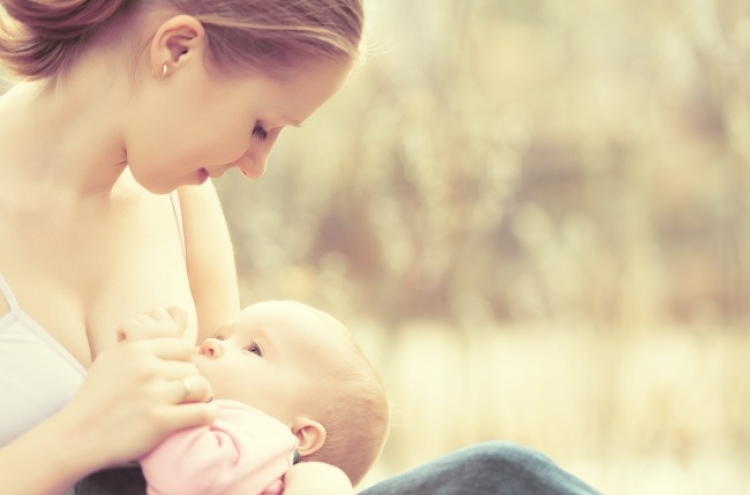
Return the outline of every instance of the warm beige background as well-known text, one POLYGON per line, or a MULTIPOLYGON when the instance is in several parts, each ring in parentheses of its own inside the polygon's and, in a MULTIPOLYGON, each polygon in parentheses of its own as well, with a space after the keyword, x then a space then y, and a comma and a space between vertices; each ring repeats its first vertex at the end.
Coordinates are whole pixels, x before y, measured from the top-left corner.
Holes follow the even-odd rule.
POLYGON ((218 182, 236 244, 244 301, 292 297, 317 305, 346 321, 382 371, 394 404, 392 437, 368 483, 471 442, 505 438, 538 448, 609 495, 730 495, 750 493, 750 350, 749 317, 750 193, 750 2, 743 0, 367 0, 370 25, 370 58, 337 98, 301 128, 285 131, 263 180, 249 184, 232 173, 218 182))

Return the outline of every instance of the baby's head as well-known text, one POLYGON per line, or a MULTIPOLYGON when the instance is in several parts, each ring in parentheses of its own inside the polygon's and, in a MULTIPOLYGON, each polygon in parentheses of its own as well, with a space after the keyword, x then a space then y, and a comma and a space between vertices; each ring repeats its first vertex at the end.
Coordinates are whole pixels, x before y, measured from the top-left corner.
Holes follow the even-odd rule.
POLYGON ((354 484, 358 483, 377 458, 388 431, 388 405, 380 378, 344 325, 327 313, 295 301, 271 301, 255 304, 246 308, 232 321, 220 329, 216 338, 207 339, 200 347, 196 362, 200 371, 211 383, 215 398, 237 400, 267 413, 289 425, 299 440, 299 450, 302 461, 322 461, 338 466, 347 474, 354 484))

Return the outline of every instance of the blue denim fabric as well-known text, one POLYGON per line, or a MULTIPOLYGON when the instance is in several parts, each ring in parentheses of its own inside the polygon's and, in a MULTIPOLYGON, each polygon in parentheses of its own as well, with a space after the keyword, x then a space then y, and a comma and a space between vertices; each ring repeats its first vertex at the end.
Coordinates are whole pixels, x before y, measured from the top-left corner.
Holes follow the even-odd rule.
POLYGON ((518 445, 506 442, 488 442, 470 446, 444 456, 383 481, 363 491, 360 495, 579 495, 601 495, 601 493, 559 467, 550 459, 537 451, 518 445))
MULTIPOLYGON (((439 458, 383 481, 363 491, 360 495, 601 495, 599 492, 559 467, 547 457, 537 451, 515 444, 504 442, 488 442, 470 446, 439 458)), ((79 483, 69 495, 145 495, 145 481, 138 465, 133 463, 93 474, 79 483)))
POLYGON ((135 461, 127 464, 106 469, 92 474, 80 481, 64 495, 146 495, 146 482, 139 464, 135 461))

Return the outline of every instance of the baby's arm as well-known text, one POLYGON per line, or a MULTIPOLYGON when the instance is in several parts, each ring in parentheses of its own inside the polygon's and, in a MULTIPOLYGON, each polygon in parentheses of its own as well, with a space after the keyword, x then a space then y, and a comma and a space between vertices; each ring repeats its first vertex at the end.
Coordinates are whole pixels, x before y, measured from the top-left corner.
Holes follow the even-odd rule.
POLYGON ((319 462, 301 462, 290 467, 285 476, 283 495, 354 495, 354 490, 349 479, 341 469, 332 465, 319 462))
POLYGON ((234 401, 216 401, 219 411, 219 418, 209 426, 185 429, 170 436, 140 461, 149 486, 148 495, 250 495, 280 493, 281 484, 276 482, 291 465, 291 456, 298 442, 287 426, 265 414, 234 401))

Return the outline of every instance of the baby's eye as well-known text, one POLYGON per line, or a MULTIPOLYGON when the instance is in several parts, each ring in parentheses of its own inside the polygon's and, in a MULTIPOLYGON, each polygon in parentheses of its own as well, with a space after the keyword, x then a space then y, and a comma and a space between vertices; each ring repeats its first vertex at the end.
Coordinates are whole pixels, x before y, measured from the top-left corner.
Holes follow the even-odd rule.
POLYGON ((257 122, 254 127, 252 133, 253 136, 258 137, 261 141, 265 141, 267 137, 267 130, 266 130, 261 122, 257 122))
POLYGON ((263 355, 263 350, 261 346, 255 342, 252 342, 246 349, 247 351, 255 354, 262 358, 263 355))

